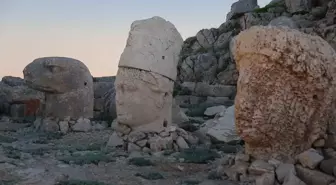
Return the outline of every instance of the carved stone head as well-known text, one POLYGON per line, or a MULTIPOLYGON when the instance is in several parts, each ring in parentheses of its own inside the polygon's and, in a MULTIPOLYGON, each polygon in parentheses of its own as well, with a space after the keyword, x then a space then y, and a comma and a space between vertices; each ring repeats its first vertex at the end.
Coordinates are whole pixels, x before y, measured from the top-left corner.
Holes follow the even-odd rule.
POLYGON ((336 70, 335 53, 328 43, 319 37, 311 36, 288 28, 266 27, 253 27, 241 33, 236 37, 235 42, 234 54, 239 72, 239 77, 237 85, 237 95, 235 101, 235 109, 236 125, 238 133, 246 143, 246 151, 257 158, 268 158, 274 155, 292 157, 312 147, 313 142, 325 136, 328 123, 333 122, 332 111, 332 104, 335 99, 336 70))
POLYGON ((115 83, 116 95, 116 106, 118 122, 129 126, 136 130, 157 131, 165 127, 171 123, 171 113, 172 99, 173 81, 158 74, 138 69, 119 67, 115 83))
POLYGON ((28 85, 37 90, 43 91, 49 93, 57 93, 57 94, 69 92, 83 88, 91 87, 93 83, 92 77, 87 67, 81 62, 75 59, 63 57, 45 57, 36 59, 25 67, 23 71, 25 81, 28 85))
POLYGON ((61 118, 70 117, 76 119, 80 117, 91 118, 93 115, 93 105, 94 101, 93 88, 93 79, 89 70, 82 62, 75 59, 63 57, 45 57, 36 59, 25 67, 23 71, 25 81, 29 87, 44 92, 46 96, 45 101, 45 106, 43 111, 45 117, 52 117, 61 118))
POLYGON ((160 17, 155 16, 151 18, 135 21, 132 23, 127 42, 118 64, 119 69, 117 74, 115 83, 116 95, 116 110, 118 123, 127 125, 134 130, 152 131, 156 132, 161 130, 171 123, 171 118, 173 82, 176 78, 178 58, 183 43, 183 39, 173 24, 160 17))

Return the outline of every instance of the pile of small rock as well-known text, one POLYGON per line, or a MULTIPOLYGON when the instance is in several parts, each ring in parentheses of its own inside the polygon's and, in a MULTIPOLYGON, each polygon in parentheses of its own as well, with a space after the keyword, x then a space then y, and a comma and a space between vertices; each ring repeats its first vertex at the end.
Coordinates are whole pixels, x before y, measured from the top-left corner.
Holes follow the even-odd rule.
POLYGON ((75 132, 88 132, 96 130, 103 130, 108 128, 108 123, 105 121, 91 121, 90 119, 84 118, 80 118, 76 120, 74 120, 69 117, 62 120, 56 118, 48 117, 46 118, 37 118, 34 122, 34 126, 36 130, 38 130, 48 132, 60 132, 64 134, 65 134, 72 131, 75 132))
POLYGON ((220 164, 214 173, 219 177, 245 183, 256 183, 256 185, 272 185, 276 184, 289 185, 332 185, 336 184, 336 159, 335 157, 336 151, 331 148, 322 150, 312 148, 296 156, 294 160, 283 163, 275 159, 271 159, 267 161, 252 159, 249 155, 241 153, 235 155, 228 155, 221 159, 220 164))
POLYGON ((191 148, 190 147, 199 143, 199 139, 195 136, 188 132, 182 129, 175 126, 166 127, 165 129, 158 133, 154 132, 134 131, 128 126, 119 124, 115 121, 112 125, 112 129, 116 131, 111 135, 106 147, 125 147, 126 150, 130 152, 135 151, 141 151, 149 153, 153 153, 162 151, 167 150, 179 151, 181 149, 191 148))

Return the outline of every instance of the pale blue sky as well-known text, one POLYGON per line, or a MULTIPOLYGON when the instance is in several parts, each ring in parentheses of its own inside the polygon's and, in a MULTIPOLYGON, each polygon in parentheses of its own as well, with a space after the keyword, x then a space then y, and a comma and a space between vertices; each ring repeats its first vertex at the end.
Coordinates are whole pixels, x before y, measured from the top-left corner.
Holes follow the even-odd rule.
MULTIPOLYGON (((22 76, 22 69, 35 58, 47 56, 61 56, 72 57, 80 60, 88 66, 93 76, 104 76, 115 75, 119 58, 124 48, 131 23, 135 20, 149 18, 153 16, 160 16, 173 23, 184 38, 193 36, 201 29, 206 28, 217 27, 225 21, 226 15, 229 11, 231 6, 236 0, 194 0, 192 1, 182 0, 82 0, 0 0, 0 77, 7 75, 22 76)), ((259 0, 259 6, 265 6, 271 0, 259 0)))

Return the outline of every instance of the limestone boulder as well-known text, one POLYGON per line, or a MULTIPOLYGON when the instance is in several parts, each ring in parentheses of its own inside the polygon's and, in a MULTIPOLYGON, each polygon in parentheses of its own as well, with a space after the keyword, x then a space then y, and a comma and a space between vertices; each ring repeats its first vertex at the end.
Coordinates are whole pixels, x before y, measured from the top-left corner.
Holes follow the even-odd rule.
POLYGON ((23 71, 24 78, 28 86, 34 89, 45 93, 46 97, 46 102, 44 113, 46 117, 52 117, 61 118, 70 117, 76 119, 80 117, 89 118, 93 117, 94 94, 93 93, 93 80, 89 70, 81 61, 75 59, 63 57, 45 57, 36 59, 25 67, 23 71))
POLYGON ((214 116, 218 114, 223 113, 226 111, 226 107, 222 105, 220 105, 218 106, 210 107, 205 110, 204 115, 207 116, 214 116))
POLYGON ((317 36, 312 36, 287 27, 255 26, 239 34, 235 40, 234 55, 240 75, 238 81, 235 103, 235 113, 237 132, 246 143, 246 152, 257 158, 267 159, 272 156, 280 158, 290 158, 310 148, 315 141, 325 136, 328 124, 334 123, 333 102, 335 102, 336 54, 333 48, 324 40, 317 36))
POLYGON ((269 24, 272 20, 276 18, 276 14, 269 12, 261 13, 251 12, 247 12, 249 13, 245 13, 242 17, 239 18, 240 24, 240 25, 243 30, 251 28, 253 26, 259 25, 263 25, 265 26, 269 24))
POLYGON ((290 13, 303 12, 307 12, 311 10, 312 6, 312 0, 285 0, 286 6, 288 10, 290 13))
POLYGON ((235 125, 234 106, 232 106, 227 108, 222 117, 217 118, 210 120, 209 120, 202 125, 201 132, 213 138, 214 139, 219 141, 228 143, 228 142, 240 140, 240 138, 237 134, 235 125))
POLYGON ((306 168, 305 168, 300 165, 296 165, 295 168, 297 172, 297 177, 299 177, 302 181, 308 185, 329 185, 335 182, 335 178, 332 176, 322 173, 321 171, 313 170, 306 168))
POLYGON ((218 67, 219 69, 219 64, 217 58, 213 55, 209 53, 204 53, 206 54, 194 55, 190 56, 185 59, 181 64, 180 69, 181 76, 184 81, 198 81, 211 82, 216 78, 217 72, 218 67))
POLYGON ((226 20, 230 20, 236 18, 241 15, 247 12, 250 12, 257 8, 259 8, 257 0, 239 0, 231 5, 231 10, 227 15, 226 20))
MULTIPOLYGON (((178 80, 184 82, 206 82, 210 84, 219 83, 225 85, 235 85, 238 77, 234 62, 231 60, 229 52, 226 52, 217 56, 214 53, 208 52, 206 53, 200 53, 192 55, 188 55, 185 59, 181 58, 178 67, 178 80)), ((224 51, 229 50, 229 43, 232 35, 230 33, 229 36, 224 32, 211 47, 213 47, 219 51, 224 51)))
POLYGON ((212 47, 212 46, 215 42, 217 40, 216 33, 212 32, 214 31, 210 29, 203 29, 199 31, 196 35, 197 40, 201 47, 206 48, 206 49, 212 47))
POLYGON ((214 46, 216 50, 227 49, 229 48, 229 44, 231 39, 235 34, 235 32, 233 31, 228 31, 230 32, 222 33, 221 36, 220 34, 218 38, 214 44, 214 46))
POLYGON ((285 16, 281 16, 279 17, 278 17, 272 20, 269 24, 271 26, 283 26, 288 27, 293 29, 297 29, 298 27, 298 25, 290 18, 285 16))

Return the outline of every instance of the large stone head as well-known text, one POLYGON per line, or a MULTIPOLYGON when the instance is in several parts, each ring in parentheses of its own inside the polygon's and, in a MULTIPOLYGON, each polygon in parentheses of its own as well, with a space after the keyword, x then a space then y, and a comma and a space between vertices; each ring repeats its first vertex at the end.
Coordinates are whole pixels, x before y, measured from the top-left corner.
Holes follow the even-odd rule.
POLYGON ((35 59, 32 63, 27 65, 23 71, 26 83, 32 88, 46 93, 46 100, 43 112, 45 117, 54 117, 62 119, 66 117, 77 119, 80 117, 91 118, 93 115, 93 105, 94 101, 93 88, 93 79, 87 67, 81 62, 74 59, 62 57, 47 57, 35 59))
POLYGON ((153 123, 154 124, 145 129, 159 130, 171 122, 171 113, 173 81, 158 74, 137 69, 120 67, 118 71, 115 83, 116 95, 116 105, 118 121, 119 123, 127 125, 133 128, 153 123))
POLYGON ((51 93, 64 93, 73 91, 78 89, 85 88, 88 86, 92 86, 93 82, 90 72, 86 66, 81 62, 75 59, 63 57, 45 57, 36 59, 25 67, 23 71, 25 82, 30 86, 35 89, 46 92, 51 93))
POLYGON ((235 101, 235 109, 236 125, 238 133, 246 142, 247 152, 258 158, 268 158, 274 155, 291 157, 305 150, 310 148, 313 142, 325 136, 328 123, 333 121, 332 114, 332 103, 335 99, 336 53, 328 43, 321 38, 316 36, 311 36, 292 29, 281 27, 254 27, 242 32, 235 38, 233 52, 239 73, 239 77, 237 85, 237 95, 235 101))
POLYGON ((173 24, 159 17, 153 17, 148 19, 135 21, 132 24, 126 46, 120 58, 119 65, 119 69, 115 80, 117 118, 119 123, 127 125, 134 128, 150 131, 157 131, 171 123, 171 113, 172 101, 173 81, 176 79, 177 71, 178 56, 183 44, 183 39, 173 24))

